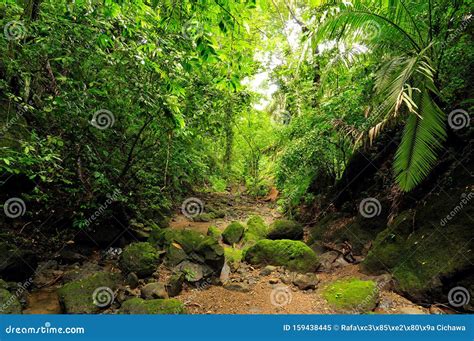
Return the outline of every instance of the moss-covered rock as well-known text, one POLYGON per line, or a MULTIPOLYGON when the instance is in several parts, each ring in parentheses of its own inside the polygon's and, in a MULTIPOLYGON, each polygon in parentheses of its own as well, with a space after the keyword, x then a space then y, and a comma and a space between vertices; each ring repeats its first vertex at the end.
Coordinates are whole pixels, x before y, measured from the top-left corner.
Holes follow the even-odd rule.
POLYGON ((121 275, 114 273, 99 272, 86 278, 68 283, 58 290, 58 294, 61 305, 65 313, 72 314, 89 314, 98 312, 106 306, 103 306, 104 300, 111 304, 114 297, 109 295, 110 291, 114 292, 119 287, 121 280, 121 275), (108 288, 110 290, 102 289, 104 288, 108 288))
POLYGON ((414 211, 409 210, 401 213, 385 230, 380 233, 374 241, 371 249, 362 265, 362 270, 371 274, 379 274, 387 271, 392 273, 395 281, 395 289, 416 302, 436 301, 441 302, 448 302, 447 294, 451 288, 457 286, 472 272, 474 240, 474 233, 471 218, 474 214, 474 205, 464 204, 460 210, 463 197, 463 190, 431 196, 425 205, 421 205, 414 211), (443 223, 443 219, 453 212, 453 216, 448 223, 443 223))
POLYGON ((245 230, 243 240, 245 245, 250 246, 254 244, 259 240, 266 238, 268 231, 268 227, 260 216, 251 216, 247 222, 247 229, 245 230))
POLYGON ((216 239, 216 240, 220 240, 222 233, 216 226, 211 226, 208 228, 207 235, 216 239))
POLYGON ((22 308, 21 304, 16 296, 10 293, 8 290, 4 289, 0 289, 0 314, 21 314, 22 312, 22 308))
POLYGON ((270 229, 266 238, 274 240, 281 239, 302 240, 304 233, 303 226, 295 221, 287 220, 278 220, 270 225, 270 229))
POLYGON ((133 298, 124 302, 120 310, 120 314, 185 314, 185 308, 183 304, 179 301, 175 299, 166 299, 144 300, 140 298, 133 298))
POLYGON ((334 282, 326 287, 323 292, 323 297, 337 310, 342 312, 365 313, 374 310, 377 304, 379 292, 375 282, 373 281, 364 281, 353 278, 351 279, 346 279, 334 282))
POLYGON ((214 219, 216 218, 214 214, 215 213, 204 213, 197 215, 192 218, 193 221, 198 222, 209 222, 214 219))
POLYGON ((191 230, 182 230, 164 229, 157 233, 153 234, 149 240, 155 247, 166 249, 166 254, 165 258, 166 262, 169 266, 175 266, 184 261, 188 260, 195 263, 204 264, 210 267, 216 274, 220 273, 225 261, 224 252, 223 248, 216 239, 191 230))
POLYGON ((150 243, 146 242, 140 242, 131 244, 125 248, 122 254, 120 261, 120 267, 124 273, 134 272, 137 276, 141 278, 149 276, 153 274, 158 264, 159 260, 159 255, 157 251, 150 243))
POLYGON ((226 229, 223 231, 222 236, 224 242, 230 245, 233 245, 234 243, 238 243, 241 239, 245 230, 245 228, 241 223, 237 222, 232 222, 232 223, 228 225, 226 229))
POLYGON ((259 241, 244 252, 244 259, 251 264, 267 264, 284 266, 291 270, 301 272, 311 272, 316 270, 319 265, 318 257, 316 255, 313 250, 301 241, 285 240, 269 240, 265 239, 259 241))

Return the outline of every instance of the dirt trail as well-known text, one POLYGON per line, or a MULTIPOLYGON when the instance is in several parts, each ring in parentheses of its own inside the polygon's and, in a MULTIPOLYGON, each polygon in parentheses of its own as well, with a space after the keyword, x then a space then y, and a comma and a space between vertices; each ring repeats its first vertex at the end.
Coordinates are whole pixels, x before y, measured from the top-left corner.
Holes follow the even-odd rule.
MULTIPOLYGON (((350 264, 337 269, 330 273, 317 273, 319 283, 315 290, 301 290, 290 284, 282 283, 281 278, 284 270, 280 268, 276 271, 266 276, 260 275, 261 269, 242 264, 239 270, 231 275, 237 284, 243 283, 245 292, 230 290, 222 286, 210 285, 198 288, 187 287, 177 298, 186 304, 189 313, 196 314, 330 314, 337 313, 326 301, 321 294, 326 285, 336 280, 351 277, 363 279, 378 279, 362 274, 359 270, 359 266, 350 264)), ((260 215, 268 225, 283 216, 275 210, 274 203, 242 196, 233 196, 229 194, 210 194, 205 197, 205 202, 209 204, 214 208, 225 209, 227 217, 219 219, 212 219, 207 222, 193 222, 180 213, 172 219, 170 226, 177 229, 191 229, 205 234, 210 225, 216 226, 223 231, 230 221, 237 220, 244 222, 252 215, 260 215)), ((382 289, 380 293, 380 303, 375 312, 385 314, 428 314, 430 311, 413 303, 388 289, 382 289)))
MULTIPOLYGON (((267 274, 261 274, 261 268, 251 266, 242 262, 239 267, 230 273, 227 283, 232 285, 232 290, 221 285, 201 284, 199 288, 185 283, 185 288, 177 298, 185 304, 189 314, 326 314, 337 313, 322 296, 322 291, 327 285, 335 280, 352 277, 367 279, 380 280, 380 278, 370 277, 361 273, 358 266, 347 263, 328 272, 320 272, 316 274, 319 282, 314 290, 301 290, 284 279, 288 276, 288 271, 280 267, 267 274)), ((213 225, 222 230, 232 221, 246 222, 251 215, 260 215, 268 224, 283 217, 276 209, 273 201, 257 200, 244 196, 224 193, 222 194, 200 194, 200 198, 205 204, 204 212, 221 212, 223 218, 209 219, 204 222, 191 220, 179 213, 171 219, 170 227, 176 229, 191 229, 205 234, 209 226, 213 225)), ((28 293, 28 305, 23 314, 61 314, 57 291, 61 284, 57 283, 28 293)), ((380 299, 376 313, 391 314, 426 314, 431 312, 427 309, 420 307, 395 293, 388 288, 383 288, 380 293, 380 299)), ((63 267, 59 272, 65 273, 72 269, 93 273, 100 270, 110 270, 110 265, 99 264, 99 250, 87 262, 63 267)), ((172 272, 162 264, 158 270, 160 281, 166 282, 172 272)), ((46 276, 42 282, 48 283, 59 275, 57 270, 41 273, 46 276)), ((140 290, 136 289, 138 296, 140 290)))

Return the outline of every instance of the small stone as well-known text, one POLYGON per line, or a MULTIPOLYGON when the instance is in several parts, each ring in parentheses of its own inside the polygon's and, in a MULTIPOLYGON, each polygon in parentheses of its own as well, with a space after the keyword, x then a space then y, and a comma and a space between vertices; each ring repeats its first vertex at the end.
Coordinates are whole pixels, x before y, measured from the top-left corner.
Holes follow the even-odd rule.
POLYGON ((176 274, 172 276, 171 276, 167 284, 166 283, 166 288, 167 292, 170 297, 174 297, 180 294, 183 288, 184 281, 185 279, 183 274, 176 274))
POLYGON ((269 265, 267 266, 260 271, 260 275, 263 276, 267 276, 269 275, 276 270, 278 269, 275 266, 269 265))
POLYGON ((167 292, 164 284, 159 282, 154 282, 156 283, 150 283, 144 286, 141 290, 141 297, 145 299, 164 299, 168 298, 168 294, 167 292))
POLYGON ((137 288, 139 284, 139 280, 137 275, 133 272, 132 272, 128 274, 126 278, 126 284, 129 285, 130 288, 133 289, 137 288))
POLYGON ((316 286, 318 282, 318 279, 316 275, 312 274, 298 274, 293 281, 293 284, 297 286, 300 290, 315 289, 316 286))
POLYGON ((269 278, 269 283, 272 284, 276 284, 280 281, 279 280, 278 278, 271 278, 270 280, 269 278))
POLYGON ((228 290, 240 292, 249 292, 250 290, 249 286, 247 284, 241 283, 231 283, 233 284, 228 284, 224 285, 224 288, 228 290))

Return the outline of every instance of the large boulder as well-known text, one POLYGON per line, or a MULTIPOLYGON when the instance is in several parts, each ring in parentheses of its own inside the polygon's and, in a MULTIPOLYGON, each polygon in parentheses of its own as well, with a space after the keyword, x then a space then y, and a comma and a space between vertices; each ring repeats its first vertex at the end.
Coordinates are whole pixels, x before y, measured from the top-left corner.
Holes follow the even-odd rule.
POLYGON ((340 280, 328 285, 323 292, 323 296, 332 307, 339 312, 360 313, 364 313, 374 310, 378 302, 379 292, 376 283, 373 281, 364 281, 353 278, 340 280))
POLYGON ((91 314, 100 312, 104 308, 112 304, 114 300, 114 293, 121 283, 121 275, 113 273, 100 272, 85 278, 68 283, 58 290, 58 294, 61 305, 65 313, 72 314, 91 314))
POLYGON ((125 248, 121 256, 120 263, 120 267, 122 271, 126 274, 133 272, 139 277, 142 278, 152 275, 155 271, 159 262, 160 257, 157 251, 150 243, 144 242, 130 244, 130 245, 125 248))
POLYGON ((224 249, 215 238, 190 230, 182 230, 164 229, 156 233, 153 233, 149 240, 154 245, 159 248, 166 250, 165 261, 168 266, 175 267, 186 261, 204 266, 207 269, 211 269, 211 275, 219 275, 225 262, 224 249))
POLYGON ((22 307, 20 302, 16 296, 11 293, 5 288, 0 288, 0 315, 3 314, 21 314, 22 312, 22 307))
POLYGON ((285 240, 269 240, 265 239, 259 241, 253 246, 246 250, 244 254, 244 259, 251 264, 258 264, 267 265, 267 264, 283 266, 291 270, 304 273, 314 271, 318 268, 319 264, 318 258, 314 251, 301 241, 285 240))
POLYGON ((175 299, 166 299, 144 300, 140 298, 133 298, 124 302, 119 312, 121 314, 185 314, 185 309, 184 304, 175 299))
POLYGON ((226 229, 223 231, 222 236, 224 242, 230 245, 232 245, 239 242, 244 234, 245 228, 241 223, 237 222, 232 222, 232 223, 228 225, 226 229))
POLYGON ((278 220, 270 225, 270 229, 268 233, 267 238, 272 240, 283 239, 300 240, 303 238, 304 234, 303 226, 295 221, 287 220, 278 220))
POLYGON ((245 245, 248 246, 255 244, 258 240, 265 239, 267 235, 268 231, 268 227, 260 216, 253 216, 248 219, 247 224, 247 228, 244 234, 243 240, 245 245))
POLYGON ((32 276, 38 264, 36 255, 30 250, 21 249, 12 243, 4 241, 0 241, 0 277, 8 281, 22 282, 32 276))
MULTIPOLYGON (((362 264, 362 270, 370 274, 378 275, 389 271, 393 276, 396 290, 416 302, 449 302, 449 293, 451 289, 461 286, 469 291, 472 287, 472 278, 474 259, 474 235, 471 218, 474 214, 474 205, 470 204, 468 198, 463 189, 440 194, 432 194, 424 205, 419 205, 416 210, 407 210, 400 213, 386 229, 379 233, 373 242, 372 247, 362 264)), ((467 300, 463 308, 468 311, 474 311, 467 300)), ((470 198, 474 200, 474 194, 470 193, 470 198)))

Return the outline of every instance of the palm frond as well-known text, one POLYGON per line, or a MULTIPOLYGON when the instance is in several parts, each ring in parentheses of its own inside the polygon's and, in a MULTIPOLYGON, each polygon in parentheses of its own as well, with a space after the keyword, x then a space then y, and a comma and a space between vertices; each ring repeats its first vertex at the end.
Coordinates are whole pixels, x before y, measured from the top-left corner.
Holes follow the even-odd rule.
POLYGON ((437 160, 437 152, 441 149, 442 143, 446 139, 445 124, 445 115, 433 100, 428 88, 424 88, 422 94, 418 95, 420 97, 420 115, 410 114, 404 130, 402 139, 395 156, 394 165, 394 169, 396 180, 400 187, 405 191, 410 191, 422 181, 427 176, 437 160))

